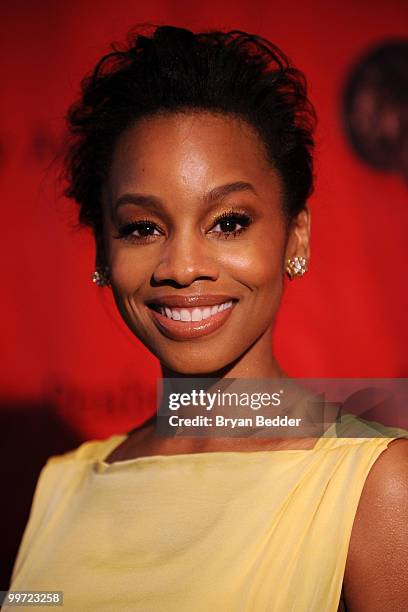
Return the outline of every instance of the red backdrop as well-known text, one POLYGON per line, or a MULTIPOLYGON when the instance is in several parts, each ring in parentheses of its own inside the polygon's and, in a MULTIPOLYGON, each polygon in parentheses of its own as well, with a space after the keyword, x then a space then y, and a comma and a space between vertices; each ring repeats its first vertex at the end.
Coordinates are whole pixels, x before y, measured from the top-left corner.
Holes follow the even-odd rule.
POLYGON ((58 144, 66 108, 77 95, 80 79, 106 49, 109 41, 122 39, 131 25, 143 21, 199 28, 237 28, 259 33, 280 45, 306 74, 320 121, 317 136, 317 186, 311 204, 314 216, 311 271, 301 280, 288 286, 276 331, 275 346, 284 368, 293 376, 407 377, 406 272, 408 212, 407 189, 400 178, 375 172, 355 158, 343 136, 340 112, 340 94, 346 72, 362 51, 386 38, 407 34, 408 6, 403 0, 335 3, 314 0, 294 5, 285 1, 199 3, 179 1, 69 0, 15 1, 3 10, 1 39, 2 75, 1 180, 2 198, 2 343, 5 357, 1 370, 1 395, 6 404, 18 401, 20 406, 49 404, 59 418, 82 437, 101 436, 133 425, 154 407, 154 390, 158 369, 156 362, 125 327, 116 311, 109 290, 100 290, 89 281, 95 257, 90 233, 75 230, 75 206, 60 199, 55 167, 49 165, 58 144))
POLYGON ((156 361, 131 335, 117 314, 109 291, 96 288, 89 279, 94 265, 94 247, 89 233, 75 230, 75 206, 58 197, 61 186, 55 181, 56 169, 50 163, 58 147, 66 108, 78 94, 80 78, 107 49, 109 41, 122 39, 131 25, 145 21, 202 29, 211 28, 242 29, 263 35, 279 45, 308 76, 311 94, 320 119, 317 137, 317 186, 311 202, 313 213, 313 247, 310 273, 288 287, 276 329, 275 346, 283 367, 293 376, 338 377, 407 377, 407 301, 406 276, 408 212, 407 189, 400 178, 375 172, 355 159, 343 135, 340 114, 340 92, 349 67, 364 50, 386 38, 407 35, 408 5, 405 0, 347 0, 342 2, 310 0, 299 4, 281 0, 230 1, 154 0, 145 3, 135 0, 15 0, 3 5, 0 24, 1 75, 0 184, 2 197, 1 262, 1 344, 3 351, 0 386, 0 478, 4 494, 0 500, 0 511, 4 510, 0 588, 7 588, 8 578, 28 512, 38 472, 48 456, 77 445, 84 438, 99 437, 131 428, 154 409, 155 381, 159 371, 156 361))

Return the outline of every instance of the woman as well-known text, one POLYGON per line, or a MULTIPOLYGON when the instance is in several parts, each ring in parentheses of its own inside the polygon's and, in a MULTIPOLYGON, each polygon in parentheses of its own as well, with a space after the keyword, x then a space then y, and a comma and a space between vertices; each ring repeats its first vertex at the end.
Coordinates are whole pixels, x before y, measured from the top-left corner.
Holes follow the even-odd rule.
MULTIPOLYGON (((194 34, 187 30, 167 26, 131 37, 128 46, 106 55, 83 83, 81 99, 70 109, 68 120, 73 139, 68 158, 69 195, 80 204, 80 221, 93 229, 96 245, 95 283, 112 288, 117 307, 127 326, 159 359, 164 377, 180 383, 190 378, 279 379, 285 376, 272 351, 271 334, 282 295, 285 275, 301 277, 306 271, 310 255, 310 212, 306 201, 312 190, 313 109, 307 98, 304 78, 275 46, 263 39, 240 31, 194 34)), ((334 611, 343 606, 358 611, 406 610, 408 603, 407 557, 408 443, 396 429, 385 430, 382 437, 373 437, 370 425, 357 422, 360 437, 160 437, 153 419, 129 433, 83 444, 75 451, 50 459, 41 473, 28 523, 13 572, 11 590, 63 590, 66 610, 199 611, 334 611)), ((346 436, 349 423, 346 418, 340 431, 346 436)))

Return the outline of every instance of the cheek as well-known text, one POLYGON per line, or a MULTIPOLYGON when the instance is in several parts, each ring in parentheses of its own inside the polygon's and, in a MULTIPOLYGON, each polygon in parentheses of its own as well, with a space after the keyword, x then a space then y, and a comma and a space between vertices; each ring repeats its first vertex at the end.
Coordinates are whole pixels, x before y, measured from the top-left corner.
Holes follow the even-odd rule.
POLYGON ((143 302, 138 298, 150 280, 154 269, 152 258, 145 255, 143 257, 133 247, 119 247, 111 253, 110 266, 110 272, 112 280, 112 290, 117 308, 126 324, 129 328, 142 343, 149 347, 149 326, 143 302))
POLYGON ((252 243, 243 244, 237 253, 228 255, 223 258, 223 267, 228 271, 231 276, 257 294, 272 294, 281 292, 283 279, 283 241, 278 241, 274 244, 270 241, 265 239, 252 243))
POLYGON ((148 282, 152 275, 154 270, 154 265, 151 257, 145 255, 142 257, 135 249, 124 247, 118 249, 112 253, 110 264, 110 273, 119 294, 126 296, 130 295, 139 290, 142 286, 148 282))

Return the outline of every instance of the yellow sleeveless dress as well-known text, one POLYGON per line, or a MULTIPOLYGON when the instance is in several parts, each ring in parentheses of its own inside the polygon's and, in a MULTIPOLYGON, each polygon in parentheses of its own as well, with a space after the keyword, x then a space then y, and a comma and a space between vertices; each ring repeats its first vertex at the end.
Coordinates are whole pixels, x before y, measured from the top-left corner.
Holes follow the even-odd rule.
POLYGON ((63 590, 64 611, 195 612, 336 612, 339 603, 350 535, 360 495, 370 468, 392 439, 408 436, 405 430, 382 428, 382 437, 367 423, 349 415, 343 417, 338 434, 347 436, 351 426, 361 437, 329 437, 329 429, 312 450, 220 452, 144 457, 108 464, 104 460, 127 436, 115 435, 106 440, 85 442, 76 450, 50 458, 40 474, 28 522, 14 566, 10 590, 63 590))

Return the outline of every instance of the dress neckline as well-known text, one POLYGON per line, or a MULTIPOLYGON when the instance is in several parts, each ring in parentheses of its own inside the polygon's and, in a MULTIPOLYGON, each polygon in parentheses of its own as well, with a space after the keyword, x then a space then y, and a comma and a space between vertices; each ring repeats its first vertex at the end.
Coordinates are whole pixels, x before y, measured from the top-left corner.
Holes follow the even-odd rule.
MULTIPOLYGON (((265 456, 311 454, 320 449, 324 443, 324 436, 319 437, 313 447, 308 449, 287 449, 243 451, 209 451, 190 453, 156 454, 143 456, 122 460, 107 462, 106 459, 130 434, 117 434, 110 437, 103 446, 102 451, 95 462, 95 467, 98 472, 116 471, 122 467, 125 468, 129 466, 138 464, 143 465, 151 463, 158 463, 162 464, 189 461, 202 461, 226 459, 227 461, 231 460, 252 459, 260 458, 265 456)), ((327 433, 331 427, 325 433, 327 436, 327 433)))
MULTIPOLYGON (((158 454, 142 456, 107 463, 106 459, 134 430, 124 434, 116 434, 101 443, 101 447, 94 461, 95 470, 100 473, 114 471, 134 465, 145 465, 154 463, 161 464, 168 464, 188 461, 208 461, 224 459, 228 461, 246 459, 254 459, 268 456, 272 457, 290 455, 311 455, 325 448, 329 449, 340 444, 354 444, 359 443, 366 438, 365 434, 376 430, 366 427, 363 434, 361 430, 363 422, 353 414, 347 413, 342 416, 340 424, 335 422, 331 424, 317 440, 314 446, 308 449, 287 449, 243 451, 208 451, 191 453, 158 454), (360 436, 356 429, 354 435, 342 437, 341 433, 345 433, 351 426, 355 427, 357 422, 359 424, 360 436)), ((377 436, 384 437, 377 432, 377 436)))

